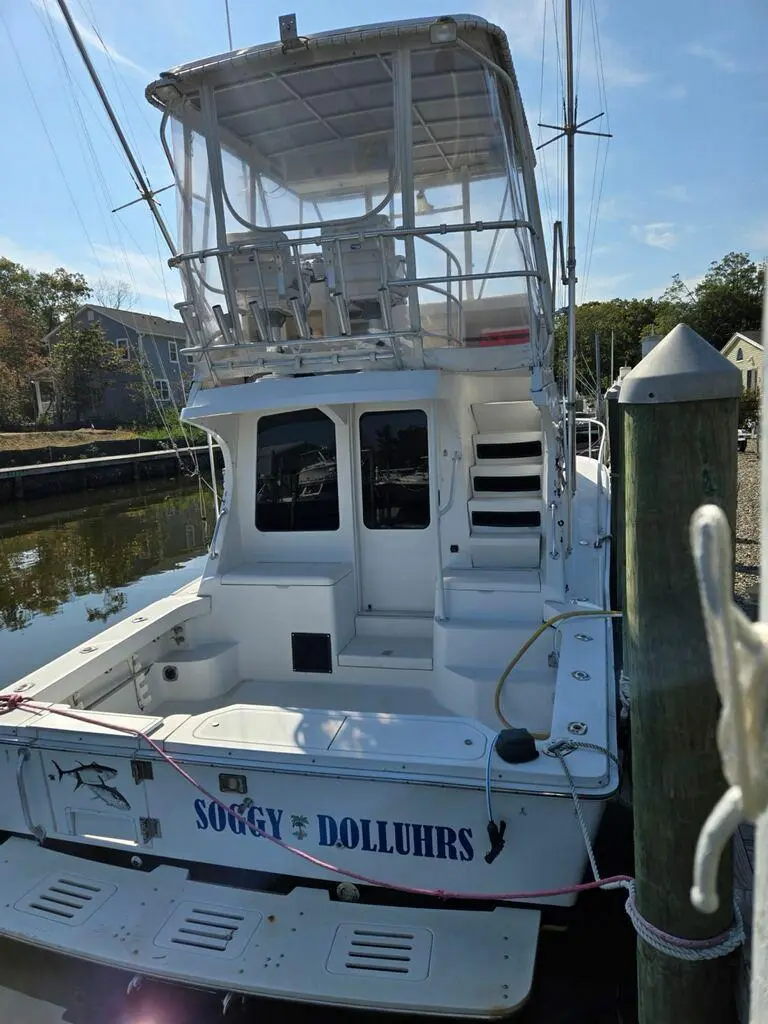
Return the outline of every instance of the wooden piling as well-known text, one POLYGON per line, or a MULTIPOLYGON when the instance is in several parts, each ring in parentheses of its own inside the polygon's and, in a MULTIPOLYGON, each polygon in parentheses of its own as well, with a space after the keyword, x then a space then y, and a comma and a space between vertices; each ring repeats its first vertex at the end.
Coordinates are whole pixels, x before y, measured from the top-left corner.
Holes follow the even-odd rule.
MULTIPOLYGON (((727 930, 732 922, 732 860, 730 854, 722 859, 719 880, 720 909, 708 916, 694 909, 689 898, 695 845, 702 824, 725 788, 715 736, 719 710, 689 541, 689 523, 693 511, 706 502, 720 505, 735 528, 737 484, 737 430, 740 377, 738 370, 690 328, 678 324, 624 380, 619 401, 623 409, 625 489, 625 660, 631 688, 631 727, 637 902, 640 913, 655 926, 680 938, 703 939, 727 930)), ((731 958, 690 962, 668 957, 638 939, 639 1024, 728 1024, 736 1018, 731 958)))
MULTIPOLYGON (((611 509, 610 530, 611 538, 609 583, 610 589, 611 608, 622 612, 624 605, 624 485, 623 467, 624 457, 623 434, 623 413, 619 404, 620 384, 614 383, 606 393, 606 403, 611 494, 611 509)), ((614 643, 614 666, 617 672, 621 670, 623 663, 622 619, 614 619, 612 623, 614 643)))

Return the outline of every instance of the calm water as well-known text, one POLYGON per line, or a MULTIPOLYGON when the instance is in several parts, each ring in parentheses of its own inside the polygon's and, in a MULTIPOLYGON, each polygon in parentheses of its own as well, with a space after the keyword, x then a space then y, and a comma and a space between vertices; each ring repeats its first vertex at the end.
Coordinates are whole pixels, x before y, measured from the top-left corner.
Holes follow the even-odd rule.
MULTIPOLYGON (((18 505, 0 506, 0 685, 13 681, 199 575, 213 523, 212 498, 206 488, 202 500, 195 484, 164 481, 138 486, 115 488, 18 505)), ((0 940, 0 1020, 25 1024, 213 1024, 220 1020, 220 1003, 211 996, 150 984, 126 1001, 124 994, 128 976, 110 969, 93 967, 0 940)), ((567 932, 542 932, 533 997, 515 1024, 630 1024, 634 1019, 634 936, 622 910, 622 896, 617 893, 594 893, 581 897, 567 932)), ((226 1021, 294 1020, 300 1024, 403 1022, 406 1018, 294 1007, 256 1000, 230 1010, 226 1021)), ((632 870, 629 816, 616 807, 608 812, 597 849, 603 874, 632 870)), ((525 842, 522 832, 507 842, 525 842)))
POLYGON ((16 505, 0 506, 0 685, 6 685, 158 598, 164 596, 200 574, 213 521, 213 499, 206 486, 201 496, 195 484, 164 481, 148 485, 113 488, 16 505))

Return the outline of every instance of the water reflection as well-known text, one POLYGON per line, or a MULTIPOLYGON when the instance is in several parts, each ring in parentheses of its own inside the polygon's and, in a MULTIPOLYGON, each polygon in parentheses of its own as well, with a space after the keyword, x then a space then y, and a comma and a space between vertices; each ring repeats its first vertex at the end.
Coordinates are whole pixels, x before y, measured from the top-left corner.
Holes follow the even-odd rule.
POLYGON ((138 607, 182 585, 185 579, 164 581, 160 595, 148 578, 179 569, 205 550, 214 520, 212 496, 208 488, 164 480, 148 485, 130 486, 4 507, 0 511, 0 649, 5 670, 13 660, 24 673, 126 614, 139 602, 138 607), (67 630, 55 628, 51 618, 67 619, 67 630), (27 631, 35 636, 34 652, 26 637, 27 631), (10 636, 24 631, 24 640, 10 636), (147 594, 142 600, 137 591, 147 594))

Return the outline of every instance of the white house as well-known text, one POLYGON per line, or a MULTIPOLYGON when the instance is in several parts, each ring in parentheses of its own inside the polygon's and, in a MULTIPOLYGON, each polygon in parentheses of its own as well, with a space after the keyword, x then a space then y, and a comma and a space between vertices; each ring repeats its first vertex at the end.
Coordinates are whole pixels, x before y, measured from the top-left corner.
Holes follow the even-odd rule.
POLYGON ((723 347, 722 354, 732 362, 740 369, 744 388, 762 390, 763 366, 763 346, 760 330, 735 332, 723 347))

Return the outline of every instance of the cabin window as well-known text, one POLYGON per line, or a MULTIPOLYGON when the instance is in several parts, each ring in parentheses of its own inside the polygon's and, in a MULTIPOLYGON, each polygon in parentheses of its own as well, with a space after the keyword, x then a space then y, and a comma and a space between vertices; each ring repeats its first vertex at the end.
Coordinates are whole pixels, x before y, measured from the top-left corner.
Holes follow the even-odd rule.
POLYGON ((256 528, 264 532, 329 531, 339 529, 339 510, 335 427, 331 419, 317 408, 264 416, 259 419, 257 437, 257 473, 256 528))
POLYGON ((426 529, 430 523, 430 513, 427 416, 423 410, 393 410, 361 414, 359 424, 363 520, 367 529, 426 529))

